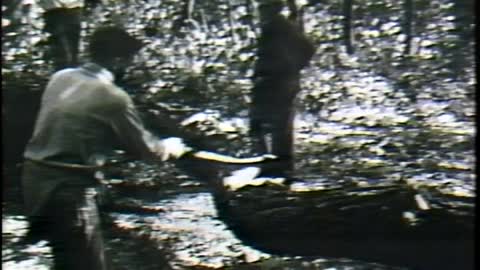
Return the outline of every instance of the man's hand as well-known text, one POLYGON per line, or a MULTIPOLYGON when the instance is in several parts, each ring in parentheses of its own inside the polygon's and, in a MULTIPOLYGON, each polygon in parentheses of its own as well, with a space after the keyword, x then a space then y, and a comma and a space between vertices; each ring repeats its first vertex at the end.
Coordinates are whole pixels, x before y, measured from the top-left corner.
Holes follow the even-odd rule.
POLYGON ((185 145, 182 139, 180 138, 174 137, 170 137, 172 138, 163 139, 161 142, 161 149, 159 152, 162 161, 165 161, 172 158, 178 158, 185 154, 187 152, 191 151, 191 148, 185 145))

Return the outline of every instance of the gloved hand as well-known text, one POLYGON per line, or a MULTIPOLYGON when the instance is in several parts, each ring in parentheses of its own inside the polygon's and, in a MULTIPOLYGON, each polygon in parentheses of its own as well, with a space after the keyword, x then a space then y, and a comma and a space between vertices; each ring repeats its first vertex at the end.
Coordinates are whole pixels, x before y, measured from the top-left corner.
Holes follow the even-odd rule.
POLYGON ((187 152, 191 151, 192 149, 184 144, 183 140, 180 138, 174 137, 170 137, 172 138, 163 139, 161 142, 161 149, 159 152, 160 155, 162 160, 163 161, 167 160, 171 158, 178 158, 180 157, 187 152))

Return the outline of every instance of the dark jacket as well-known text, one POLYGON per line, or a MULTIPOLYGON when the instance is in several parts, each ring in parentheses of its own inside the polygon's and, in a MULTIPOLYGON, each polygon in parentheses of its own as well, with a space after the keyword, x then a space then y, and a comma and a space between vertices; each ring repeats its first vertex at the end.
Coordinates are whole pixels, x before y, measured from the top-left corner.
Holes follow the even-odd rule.
POLYGON ((85 186, 94 184, 90 173, 39 165, 37 162, 56 162, 79 165, 97 165, 116 149, 123 149, 142 158, 155 158, 154 149, 161 149, 161 142, 144 129, 143 125, 131 99, 127 93, 113 83, 113 76, 110 72, 95 64, 91 63, 78 68, 61 70, 52 76, 42 97, 41 108, 35 126, 34 133, 27 146, 24 155, 27 161, 24 167, 23 188, 26 207, 29 214, 35 214, 39 212, 53 191, 62 184, 85 186), (32 165, 31 160, 38 161, 32 165))
POLYGON ((258 48, 257 54, 258 58, 255 64, 255 77, 274 76, 288 79, 288 77, 298 75, 301 69, 307 66, 315 51, 313 44, 304 34, 298 25, 281 15, 273 15, 262 23, 262 32, 257 44, 258 48))

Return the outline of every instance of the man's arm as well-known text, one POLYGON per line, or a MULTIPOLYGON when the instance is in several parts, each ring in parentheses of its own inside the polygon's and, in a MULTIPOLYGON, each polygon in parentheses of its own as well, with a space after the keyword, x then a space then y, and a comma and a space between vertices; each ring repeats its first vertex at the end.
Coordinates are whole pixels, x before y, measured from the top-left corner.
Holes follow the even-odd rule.
POLYGON ((132 100, 126 93, 119 89, 116 89, 117 99, 111 111, 112 118, 111 125, 114 132, 127 151, 143 159, 159 159, 163 161, 172 158, 178 158, 191 149, 184 144, 182 139, 174 137, 164 139, 160 139, 154 136, 152 133, 145 129, 139 113, 134 105, 132 100))
POLYGON ((156 152, 160 150, 161 146, 160 140, 154 137, 150 132, 145 129, 140 117, 133 103, 130 98, 126 98, 124 97, 122 102, 116 103, 111 113, 111 125, 116 136, 129 153, 131 153, 143 159, 153 159, 157 157, 156 152))

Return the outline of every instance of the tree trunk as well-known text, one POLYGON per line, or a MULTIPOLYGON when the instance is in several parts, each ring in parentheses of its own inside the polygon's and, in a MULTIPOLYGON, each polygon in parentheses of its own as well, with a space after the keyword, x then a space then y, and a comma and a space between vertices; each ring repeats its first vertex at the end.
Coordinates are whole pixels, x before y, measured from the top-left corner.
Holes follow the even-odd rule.
POLYGON ((404 55, 407 56, 411 54, 411 44, 413 33, 413 29, 414 7, 413 0, 404 0, 404 10, 405 14, 404 23, 404 32, 406 36, 405 45, 404 55))
POLYGON ((352 34, 353 30, 352 30, 353 8, 353 0, 344 0, 343 4, 344 22, 343 20, 344 32, 344 43, 348 54, 352 54, 354 53, 354 49, 352 39, 352 34))
POLYGON ((233 9, 232 5, 231 0, 227 0, 228 10, 229 25, 230 29, 231 37, 232 44, 236 44, 238 39, 236 36, 235 30, 234 27, 234 21, 232 13, 232 9, 233 9))
POLYGON ((446 48, 446 54, 449 59, 449 67, 452 71, 452 75, 455 79, 464 74, 465 67, 466 67, 465 63, 468 63, 468 57, 475 54, 473 47, 474 35, 475 14, 474 9, 474 1, 470 0, 454 0, 453 13, 455 17, 455 25, 457 38, 452 48, 446 48))
POLYGON ((354 51, 352 37, 353 28, 352 30, 353 9, 353 0, 344 0, 343 3, 343 17, 344 15, 343 23, 344 43, 348 54, 353 54, 355 50, 354 51))
POLYGON ((182 27, 186 26, 189 21, 192 20, 192 15, 195 3, 195 0, 184 0, 182 9, 178 18, 174 21, 172 25, 172 29, 174 33, 178 33, 182 27))

